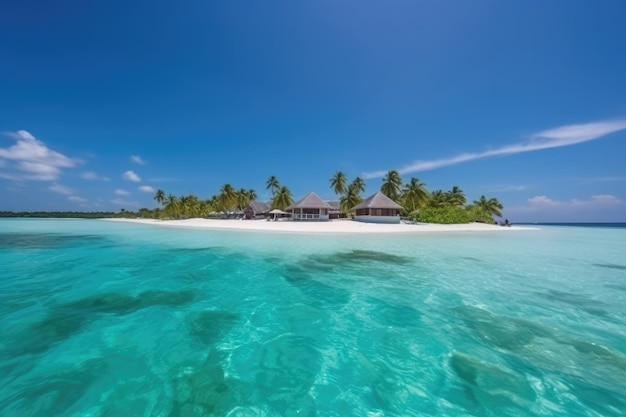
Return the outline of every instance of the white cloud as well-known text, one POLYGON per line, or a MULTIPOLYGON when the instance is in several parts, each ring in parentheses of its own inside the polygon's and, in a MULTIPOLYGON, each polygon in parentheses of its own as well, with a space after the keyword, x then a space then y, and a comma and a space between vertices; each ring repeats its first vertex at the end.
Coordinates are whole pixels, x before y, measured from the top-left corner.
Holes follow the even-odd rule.
POLYGON ((73 190, 68 187, 55 183, 49 187, 47 188, 52 191, 60 194, 69 195, 73 194, 73 190))
POLYGON ((137 155, 132 155, 130 159, 131 159, 131 161, 137 164, 143 165, 147 163, 139 156, 137 155))
POLYGON ((125 180, 135 182, 141 182, 141 178, 134 172, 131 170, 127 170, 129 171, 124 172, 123 177, 125 180))
POLYGON ((107 181, 111 180, 108 177, 100 176, 97 173, 90 171, 80 174, 80 178, 87 180, 98 180, 107 181))
POLYGON ((536 196, 529 199, 528 200, 532 208, 553 207, 559 205, 560 203, 544 195, 540 195, 542 196, 536 196))
POLYGON ((115 192, 116 195, 122 195, 120 196, 130 195, 130 192, 127 191, 122 189, 116 189, 115 192))
POLYGON ((82 161, 70 158, 49 148, 42 142, 25 130, 19 130, 21 131, 5 133, 17 142, 8 148, 0 148, 0 160, 3 166, 16 171, 3 175, 4 178, 10 177, 20 180, 34 180, 53 181, 59 178, 62 168, 73 168, 82 161))
MULTIPOLYGON (((485 158, 499 156, 504 156, 546 149, 569 146, 597 139, 612 133, 626 129, 626 118, 621 120, 607 121, 584 124, 570 125, 547 130, 532 135, 529 141, 505 146, 498 148, 481 152, 461 154, 453 157, 426 161, 418 161, 403 167, 398 170, 401 175, 430 170, 485 158)), ((365 179, 380 178, 387 173, 386 169, 362 174, 365 179)))
POLYGON ((144 185, 145 186, 142 186, 138 187, 138 190, 145 193, 154 193, 155 191, 155 189, 153 187, 144 185))
POLYGON ((69 195, 68 200, 75 202, 83 203, 87 201, 86 199, 76 196, 70 196, 69 195))

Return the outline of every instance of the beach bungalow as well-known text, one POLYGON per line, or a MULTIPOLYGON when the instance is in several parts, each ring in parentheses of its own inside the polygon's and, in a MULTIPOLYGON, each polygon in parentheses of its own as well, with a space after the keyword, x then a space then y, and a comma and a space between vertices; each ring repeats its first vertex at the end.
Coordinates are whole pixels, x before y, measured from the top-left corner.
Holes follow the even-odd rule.
POLYGON ((328 203, 322 200, 313 191, 299 201, 286 208, 286 211, 292 214, 293 220, 320 220, 325 221, 329 220, 329 211, 333 209, 328 203))
POLYGON ((332 207, 329 211, 329 217, 331 220, 334 219, 347 218, 347 215, 341 211, 340 206, 340 201, 327 201, 327 203, 332 207))
POLYGON ((243 211, 245 219, 262 219, 268 217, 268 214, 271 209, 271 204, 268 202, 255 201, 251 201, 248 205, 243 211))
POLYGON ((360 204, 355 207, 356 215, 354 220, 363 222, 376 223, 384 223, 389 224, 396 223, 400 223, 399 211, 403 208, 398 204, 379 191, 366 199, 360 204))

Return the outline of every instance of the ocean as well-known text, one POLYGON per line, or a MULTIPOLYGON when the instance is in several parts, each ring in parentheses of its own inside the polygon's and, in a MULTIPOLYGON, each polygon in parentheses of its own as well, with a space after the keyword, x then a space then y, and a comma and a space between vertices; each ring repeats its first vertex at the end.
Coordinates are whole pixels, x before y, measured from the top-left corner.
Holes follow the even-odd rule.
POLYGON ((618 227, 537 226, 539 230, 405 235, 315 235, 182 229, 92 220, 1 219, 0 230, 0 413, 1 417, 55 416, 591 416, 621 416, 626 408, 626 229, 618 227))

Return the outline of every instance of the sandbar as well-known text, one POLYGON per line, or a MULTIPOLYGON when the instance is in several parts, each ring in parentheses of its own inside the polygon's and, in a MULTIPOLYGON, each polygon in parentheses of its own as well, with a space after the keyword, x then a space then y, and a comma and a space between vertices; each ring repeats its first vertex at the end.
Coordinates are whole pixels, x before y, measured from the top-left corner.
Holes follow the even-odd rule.
POLYGON ((177 220, 133 219, 104 219, 108 221, 125 222, 166 227, 173 227, 203 229, 217 229, 287 233, 301 233, 354 234, 363 233, 367 234, 382 233, 429 233, 462 232, 506 232, 524 230, 532 230, 537 228, 515 226, 507 227, 482 223, 452 224, 447 225, 419 223, 381 224, 367 223, 344 219, 325 221, 276 221, 254 220, 218 219, 207 219, 197 218, 177 220))

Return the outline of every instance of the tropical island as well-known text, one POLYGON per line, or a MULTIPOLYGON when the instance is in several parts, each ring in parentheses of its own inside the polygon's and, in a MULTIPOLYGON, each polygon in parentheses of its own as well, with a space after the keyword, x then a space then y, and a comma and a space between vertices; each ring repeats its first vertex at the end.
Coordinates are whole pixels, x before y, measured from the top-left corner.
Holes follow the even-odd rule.
MULTIPOLYGON (((363 194, 366 190, 366 182, 359 176, 350 181, 344 172, 336 171, 329 180, 331 189, 337 196, 337 200, 322 202, 317 195, 311 193, 325 208, 326 216, 304 215, 298 216, 289 208, 294 207, 294 198, 288 186, 283 185, 274 174, 266 180, 266 190, 270 190, 272 198, 268 201, 258 201, 258 193, 252 188, 236 188, 227 182, 220 188, 218 193, 207 199, 200 199, 194 194, 177 196, 158 189, 153 198, 161 207, 140 209, 135 212, 124 209, 115 212, 0 212, 0 217, 69 218, 109 218, 165 220, 170 221, 194 219, 265 219, 282 220, 359 219, 358 209, 364 201, 363 194)), ((441 189, 429 191, 424 183, 414 176, 405 184, 397 170, 390 170, 383 178, 378 194, 390 203, 388 207, 394 208, 390 215, 411 223, 446 224, 465 224, 474 223, 497 224, 493 217, 501 217, 503 206, 496 198, 488 198, 483 195, 469 204, 463 190, 458 185, 447 191, 441 189)), ((507 219, 504 224, 510 225, 507 219)))
MULTIPOLYGON (((384 177, 380 189, 381 193, 399 206, 399 214, 404 219, 415 222, 443 224, 463 224, 473 222, 494 224, 494 216, 501 218, 503 206, 496 198, 488 198, 483 195, 469 205, 463 190, 457 186, 448 191, 441 190, 427 191, 426 184, 413 176, 408 183, 404 183, 398 171, 390 169, 384 177)), ((243 188, 237 189, 227 182, 220 188, 219 193, 204 201, 193 194, 180 196, 168 195, 160 189, 155 192, 154 200, 163 206, 152 210, 142 209, 136 214, 143 218, 166 219, 211 218, 219 217, 228 218, 244 217, 245 209, 255 205, 258 196, 256 190, 243 188)), ((366 189, 365 181, 359 177, 349 180, 345 173, 338 171, 329 179, 330 187, 337 196, 337 201, 332 202, 339 218, 355 218, 355 207, 364 201, 362 195, 366 189)), ((289 188, 272 175, 266 180, 266 189, 272 192, 272 199, 266 203, 268 208, 284 212, 294 203, 294 198, 289 188)))

